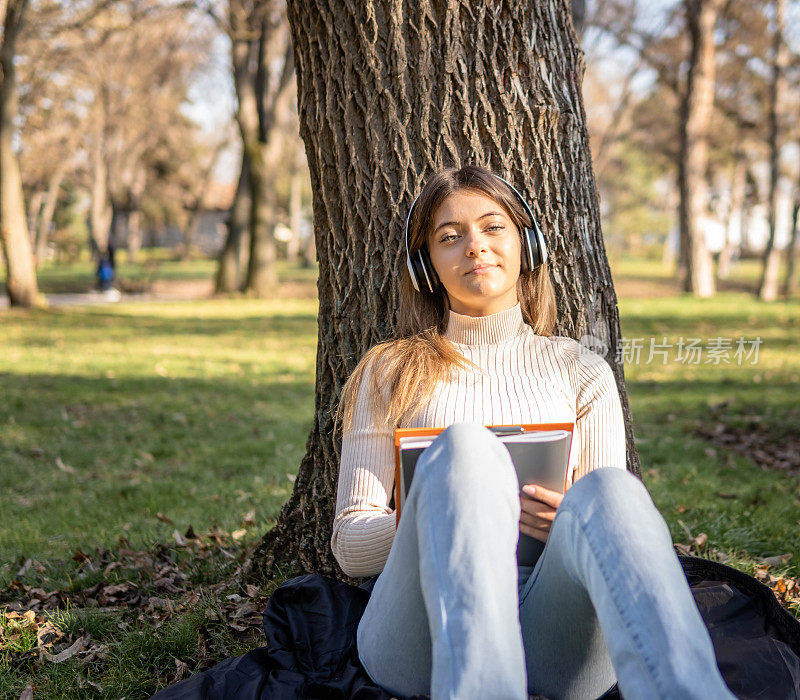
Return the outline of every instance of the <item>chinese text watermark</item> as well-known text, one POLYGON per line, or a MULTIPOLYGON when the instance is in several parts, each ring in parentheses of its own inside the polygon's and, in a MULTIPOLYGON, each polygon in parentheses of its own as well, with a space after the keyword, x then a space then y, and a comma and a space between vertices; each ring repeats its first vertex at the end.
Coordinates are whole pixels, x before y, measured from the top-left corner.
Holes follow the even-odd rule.
MULTIPOLYGON (((747 364, 754 365, 758 363, 759 349, 763 341, 759 336, 754 339, 723 337, 712 337, 706 339, 680 336, 676 342, 668 342, 666 336, 662 336, 660 341, 654 337, 622 337, 614 350, 615 360, 624 364, 659 364, 666 365, 669 361, 689 365, 713 365, 736 364, 741 366, 747 364)), ((583 335, 579 341, 580 345, 587 351, 585 360, 590 360, 593 353, 608 358, 610 349, 608 343, 593 335, 583 335)))

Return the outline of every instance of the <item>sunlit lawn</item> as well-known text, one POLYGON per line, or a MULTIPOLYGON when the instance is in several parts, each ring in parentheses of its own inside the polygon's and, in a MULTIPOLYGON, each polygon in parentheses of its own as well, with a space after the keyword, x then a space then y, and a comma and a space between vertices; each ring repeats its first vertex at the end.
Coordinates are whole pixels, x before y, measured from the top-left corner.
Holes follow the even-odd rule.
MULTIPOLYGON (((134 548, 150 549, 160 542, 173 542, 173 531, 235 530, 253 513, 243 543, 251 542, 270 527, 292 487, 292 477, 303 454, 313 414, 317 303, 312 297, 274 300, 230 299, 172 303, 149 302, 0 313, 0 589, 8 585, 28 557, 43 563, 44 573, 31 567, 21 579, 49 589, 93 584, 72 558, 77 549, 114 548, 121 536, 134 548)), ((774 571, 800 574, 800 478, 764 469, 746 457, 711 445, 692 430, 711 419, 712 408, 727 400, 722 417, 743 424, 753 420, 773 426, 775 439, 800 431, 800 301, 764 304, 743 293, 727 292, 707 301, 677 295, 619 299, 625 338, 642 342, 640 361, 626 362, 626 373, 644 479, 677 542, 689 542, 685 529, 708 536, 705 554, 720 553, 750 572, 760 557, 793 554, 789 564, 774 571), (706 351, 697 365, 676 361, 679 338, 699 338, 704 349, 712 338, 761 339, 756 365, 751 357, 739 364, 731 351, 730 363, 708 364, 706 351), (667 364, 648 360, 650 338, 670 345, 667 364)), ((166 681, 175 655, 197 670, 196 634, 207 622, 200 604, 196 613, 176 618, 160 630, 135 627, 124 632, 96 617, 66 620, 65 625, 82 626, 113 647, 113 655, 96 671, 107 698, 124 688, 128 697, 146 697, 166 681)), ((0 697, 18 697, 27 679, 35 679, 40 697, 83 697, 75 684, 80 671, 70 665, 16 665, 0 651, 0 697)), ((625 279, 666 279, 657 262, 622 261, 614 267, 621 290, 625 279)), ((75 280, 91 270, 84 261, 76 271, 50 270, 42 277, 55 288, 75 290, 75 280)), ((186 264, 162 263, 164 274, 188 278, 201 274, 202 260, 186 264)), ((222 631, 216 654, 239 653, 222 631)), ((309 281, 309 272, 283 268, 284 279, 309 281)), ((143 268, 132 268, 127 272, 133 279, 143 268)))
POLYGON ((17 557, 56 558, 80 548, 113 543, 123 534, 134 544, 169 536, 173 528, 204 527, 214 522, 230 529, 249 510, 255 510, 258 527, 264 530, 290 492, 290 479, 300 459, 312 416, 317 304, 314 300, 221 300, 192 303, 151 303, 3 313, 0 383, 4 398, 0 408, 0 508, 0 581, 9 579, 17 557), (175 526, 157 520, 156 512, 172 519, 175 526))
POLYGON ((671 528, 675 541, 686 541, 679 519, 696 535, 703 532, 709 536, 709 547, 756 558, 792 553, 791 570, 795 576, 800 572, 800 478, 760 468, 760 464, 732 451, 711 446, 704 438, 694 435, 694 427, 722 422, 730 425, 767 424, 776 441, 800 433, 800 353, 800 301, 765 304, 745 295, 727 295, 708 300, 684 300, 673 298, 622 301, 623 335, 628 339, 626 373, 644 479, 671 528), (690 363, 677 361, 679 339, 698 339, 702 354, 690 363), (720 353, 718 365, 708 350, 717 338, 730 339, 731 351, 720 353), (650 339, 667 347, 666 365, 658 355, 648 363, 650 339), (757 356, 735 356, 738 339, 744 338, 745 353, 753 351, 752 341, 761 340, 757 356), (630 349, 638 338, 644 348, 637 364, 630 349), (712 415, 712 409, 725 402, 729 403, 717 409, 718 419, 712 415))

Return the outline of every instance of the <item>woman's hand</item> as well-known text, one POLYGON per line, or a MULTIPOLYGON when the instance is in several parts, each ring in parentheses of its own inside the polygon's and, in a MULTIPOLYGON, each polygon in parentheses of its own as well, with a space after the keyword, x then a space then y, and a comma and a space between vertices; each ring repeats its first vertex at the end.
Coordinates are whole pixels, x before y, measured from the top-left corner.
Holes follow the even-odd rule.
POLYGON ((541 541, 546 542, 556 511, 564 496, 560 493, 535 484, 529 484, 522 487, 523 492, 520 496, 521 505, 520 524, 520 532, 541 541))

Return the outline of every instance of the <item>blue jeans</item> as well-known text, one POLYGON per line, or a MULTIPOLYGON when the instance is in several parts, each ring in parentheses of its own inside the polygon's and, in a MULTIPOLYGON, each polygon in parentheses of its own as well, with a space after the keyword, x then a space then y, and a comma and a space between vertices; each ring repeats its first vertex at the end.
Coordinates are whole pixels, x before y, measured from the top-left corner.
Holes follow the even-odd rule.
POLYGON ((525 700, 529 692, 553 698, 598 698, 617 681, 626 700, 734 698, 719 673, 711 641, 672 546, 669 530, 639 479, 618 468, 599 468, 580 479, 568 490, 556 514, 544 551, 534 567, 518 567, 516 557, 520 509, 518 478, 507 450, 493 433, 478 423, 456 423, 444 431, 421 456, 385 568, 377 580, 357 632, 358 656, 372 680, 394 695, 430 694, 434 698, 481 698, 525 700))

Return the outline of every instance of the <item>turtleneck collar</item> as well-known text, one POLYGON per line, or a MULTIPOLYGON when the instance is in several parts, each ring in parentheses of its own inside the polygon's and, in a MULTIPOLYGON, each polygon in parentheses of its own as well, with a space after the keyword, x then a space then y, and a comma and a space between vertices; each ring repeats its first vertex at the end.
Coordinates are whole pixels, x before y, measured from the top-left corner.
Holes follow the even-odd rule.
POLYGON ((525 325, 521 310, 520 302, 508 309, 485 316, 474 317, 460 314, 450 310, 448 322, 444 337, 455 343, 470 345, 483 345, 496 344, 512 339, 521 333, 525 325))

